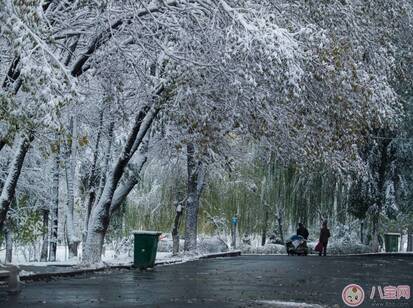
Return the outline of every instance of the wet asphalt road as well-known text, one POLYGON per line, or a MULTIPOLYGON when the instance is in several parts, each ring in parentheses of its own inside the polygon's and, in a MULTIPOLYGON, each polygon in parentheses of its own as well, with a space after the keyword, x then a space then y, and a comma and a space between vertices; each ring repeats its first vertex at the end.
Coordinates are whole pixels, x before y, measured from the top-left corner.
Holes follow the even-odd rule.
MULTIPOLYGON (((326 257, 310 256, 306 257, 270 256, 240 256, 242 257, 203 260, 166 266, 159 266, 153 271, 125 270, 90 274, 74 278, 60 278, 46 282, 34 282, 24 284, 22 293, 17 296, 7 295, 4 288, 0 288, 0 307, 10 308, 15 307, 177 307, 288 307, 283 301, 321 305, 325 307, 346 307, 341 298, 341 292, 346 285, 352 283, 359 284, 365 291, 367 299, 358 307, 413 307, 413 300, 380 300, 377 294, 376 300, 368 299, 372 286, 401 285, 409 285, 413 289, 413 257, 391 256, 326 257)), ((293 305, 289 307, 312 307, 293 305)))

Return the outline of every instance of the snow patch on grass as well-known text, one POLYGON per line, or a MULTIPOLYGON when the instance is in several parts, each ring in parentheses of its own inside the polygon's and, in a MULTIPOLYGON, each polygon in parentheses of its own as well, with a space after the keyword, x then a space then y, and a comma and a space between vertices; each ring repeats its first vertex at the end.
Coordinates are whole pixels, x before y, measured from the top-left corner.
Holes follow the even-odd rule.
POLYGON ((272 254, 283 255, 287 254, 286 249, 284 245, 267 243, 265 246, 261 246, 243 245, 241 246, 241 250, 243 254, 272 254))
MULTIPOLYGON (((327 248, 327 254, 330 255, 339 255, 358 254, 367 253, 371 252, 371 248, 369 246, 362 244, 358 242, 354 242, 347 240, 339 239, 336 239, 329 241, 327 248)), ((318 242, 308 242, 308 248, 309 246, 311 252, 314 253, 314 248, 318 242)))
MULTIPOLYGON (((331 238, 328 244, 327 251, 327 255, 339 255, 358 254, 367 253, 371 251, 370 247, 359 242, 359 241, 356 235, 352 233, 348 233, 340 234, 337 233, 337 236, 331 238)), ((285 245, 278 244, 272 243, 268 240, 264 246, 261 245, 261 238, 259 235, 252 236, 248 242, 249 243, 241 243, 240 248, 243 254, 256 254, 264 255, 266 254, 285 255, 287 254, 285 245)), ((311 238, 307 243, 309 250, 310 255, 318 253, 314 251, 314 247, 317 245, 318 241, 311 238)))

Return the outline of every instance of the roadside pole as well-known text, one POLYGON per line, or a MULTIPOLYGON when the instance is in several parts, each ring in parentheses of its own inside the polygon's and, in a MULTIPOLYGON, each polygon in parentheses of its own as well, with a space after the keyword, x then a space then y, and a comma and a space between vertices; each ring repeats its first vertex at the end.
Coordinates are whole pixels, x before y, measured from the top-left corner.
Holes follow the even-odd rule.
POLYGON ((412 228, 409 228, 407 234, 407 252, 412 252, 413 250, 413 232, 412 228))
POLYGON ((238 218, 235 214, 232 218, 231 223, 231 231, 232 241, 231 245, 233 249, 236 249, 236 232, 237 228, 238 218))

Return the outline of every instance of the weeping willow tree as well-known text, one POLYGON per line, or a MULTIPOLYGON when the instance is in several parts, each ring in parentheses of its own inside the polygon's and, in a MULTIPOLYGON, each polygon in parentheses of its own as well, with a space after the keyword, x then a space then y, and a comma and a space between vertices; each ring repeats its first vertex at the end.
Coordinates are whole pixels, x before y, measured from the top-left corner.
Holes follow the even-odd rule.
POLYGON ((284 241, 286 235, 294 232, 298 222, 302 222, 315 232, 319 227, 321 221, 328 220, 332 224, 345 223, 347 218, 348 185, 337 176, 327 171, 322 171, 314 173, 307 173, 292 165, 284 166, 273 159, 267 161, 257 160, 251 165, 241 171, 239 175, 235 178, 226 177, 221 180, 211 180, 203 197, 203 211, 212 215, 225 217, 228 222, 235 213, 239 218, 239 229, 241 233, 254 234, 261 234, 263 245, 269 233, 275 233, 280 241, 284 241))
MULTIPOLYGON (((317 239, 321 222, 327 220, 334 236, 339 237, 352 230, 359 233, 357 240, 367 243, 368 236, 373 230, 371 216, 368 211, 372 204, 368 194, 360 193, 363 177, 359 175, 334 173, 327 165, 319 165, 308 168, 295 164, 283 164, 272 155, 257 146, 250 146, 229 171, 212 165, 200 202, 198 229, 201 234, 229 236, 231 225, 231 217, 238 215, 238 231, 241 236, 252 235, 261 239, 261 243, 265 244, 269 235, 274 235, 280 243, 294 233, 299 222, 305 223, 310 232, 310 239, 317 239)), ((176 212, 176 204, 186 199, 186 167, 184 158, 161 163, 157 161, 148 164, 142 175, 142 179, 125 203, 124 209, 121 213, 122 217, 121 227, 123 236, 136 229, 158 230, 167 233, 171 232, 176 212)), ((181 224, 177 233, 182 235, 185 227, 181 224)), ((384 220, 389 227, 392 223, 388 217, 384 220)), ((382 225, 380 232, 389 230, 382 225)), ((396 170, 389 165, 386 170, 396 170)), ((398 174, 397 170, 392 173, 392 177, 398 174)), ((375 162, 371 166, 378 166, 375 162)))
MULTIPOLYGON (((248 234, 260 235, 263 245, 269 234, 275 234, 281 243, 295 230, 297 223, 303 222, 316 234, 321 220, 329 220, 331 224, 345 223, 347 218, 348 186, 344 180, 330 172, 325 168, 320 171, 310 173, 294 165, 282 165, 273 156, 263 157, 254 154, 251 159, 245 160, 229 173, 218 170, 210 173, 207 184, 200 200, 201 205, 199 213, 199 232, 205 234, 229 233, 231 218, 236 214, 239 219, 238 230, 241 235, 248 234)), ((154 229, 167 233, 171 231, 175 215, 175 203, 185 198, 186 191, 185 168, 183 164, 176 163, 171 166, 160 165, 148 167, 143 174, 141 182, 131 195, 126 204, 122 227, 125 234, 135 229, 154 229), (163 177, 158 177, 161 172, 163 177)), ((179 232, 184 232, 181 224, 179 232)))

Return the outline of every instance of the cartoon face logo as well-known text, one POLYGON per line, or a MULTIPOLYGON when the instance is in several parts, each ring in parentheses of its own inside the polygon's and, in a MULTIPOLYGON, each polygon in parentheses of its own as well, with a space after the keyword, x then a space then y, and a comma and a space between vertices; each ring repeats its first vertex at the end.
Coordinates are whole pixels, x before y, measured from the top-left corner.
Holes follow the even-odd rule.
POLYGON ((349 284, 343 289, 342 296, 343 301, 347 306, 352 307, 356 307, 362 304, 364 300, 365 296, 364 291, 359 285, 355 284, 349 284))

